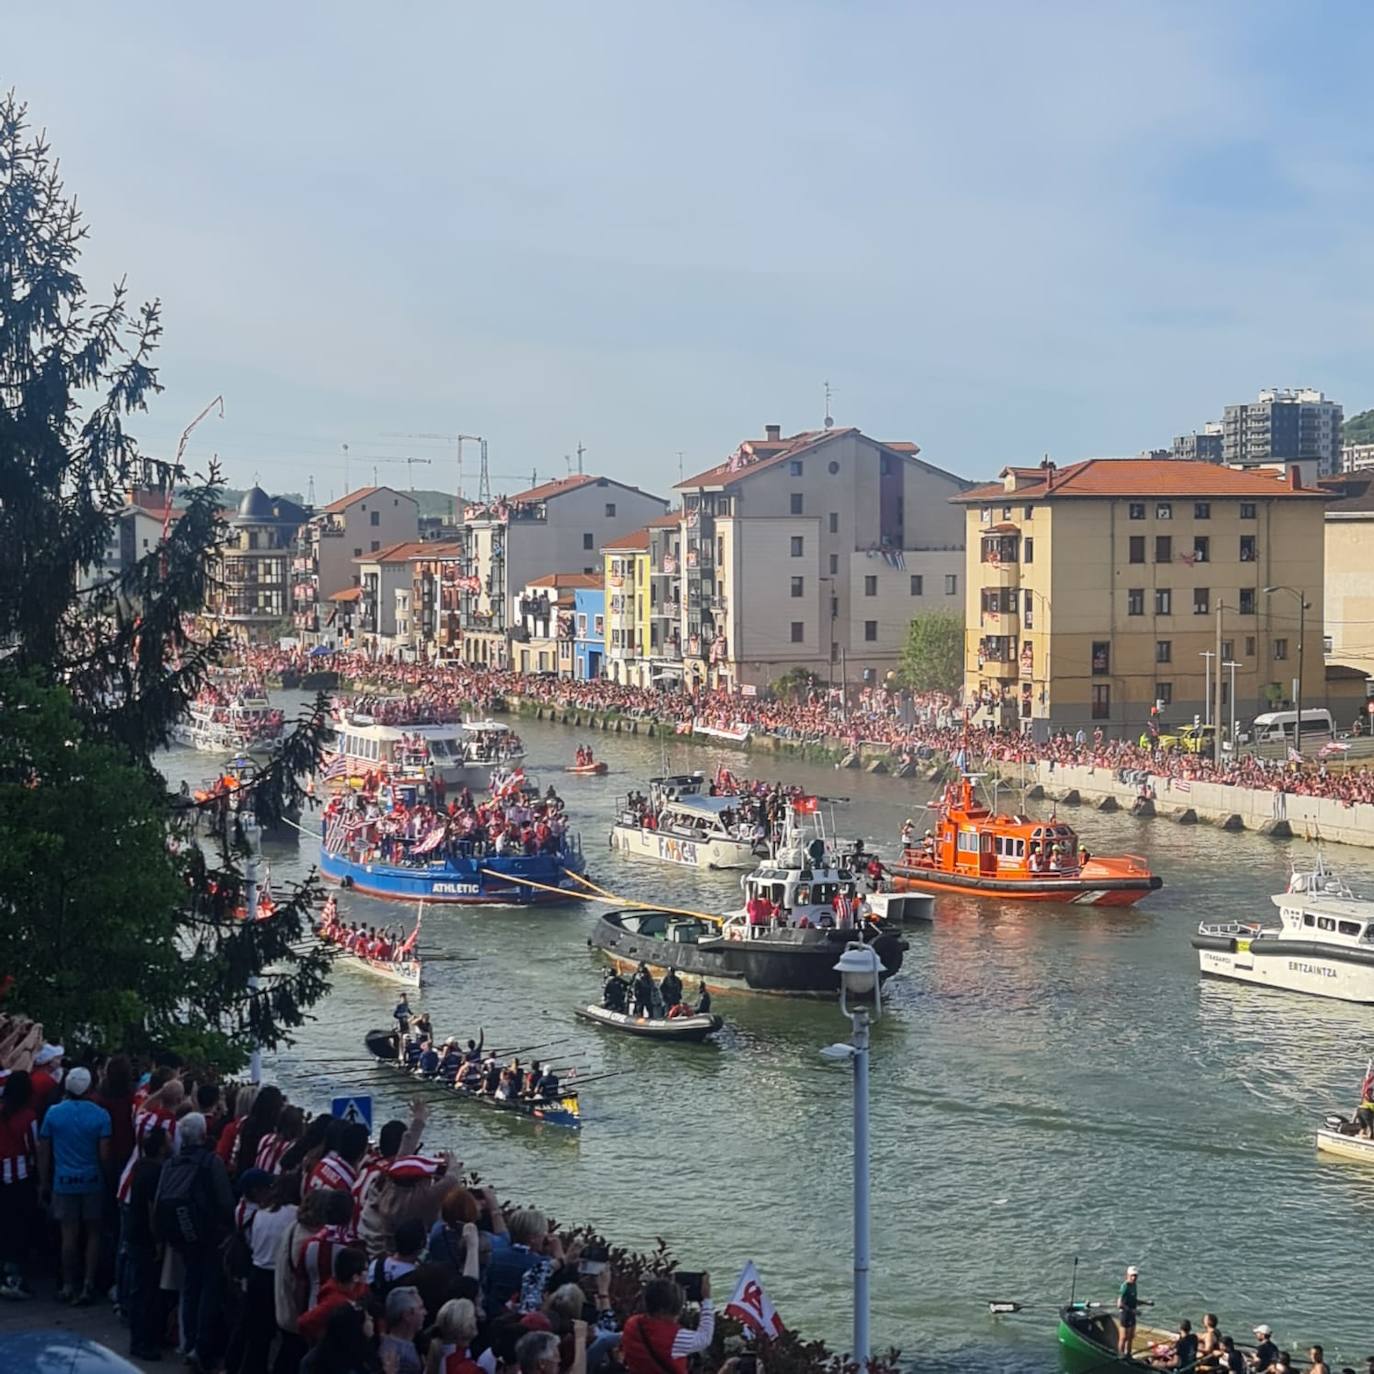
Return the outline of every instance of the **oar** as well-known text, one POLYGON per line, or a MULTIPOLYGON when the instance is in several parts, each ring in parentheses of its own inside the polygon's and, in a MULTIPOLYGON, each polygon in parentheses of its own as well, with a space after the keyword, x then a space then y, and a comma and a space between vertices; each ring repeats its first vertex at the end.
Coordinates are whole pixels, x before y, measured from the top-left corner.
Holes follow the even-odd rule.
POLYGON ((510 1055, 527 1053, 533 1050, 564 1045, 571 1042, 574 1037, 567 1037, 562 1039, 540 1042, 522 1047, 511 1047, 499 1049, 491 1048, 488 1053, 495 1055, 510 1055))
MULTIPOLYGON (((1066 1304, 1039 1301, 1023 1302, 1007 1300, 990 1300, 987 1304, 990 1313, 997 1315, 1017 1313, 1024 1311, 1061 1311, 1066 1304)), ((1105 1307, 1106 1303, 1090 1301, 1076 1306, 1081 1310, 1099 1310, 1105 1307)), ((1154 1306, 1153 1300, 1141 1300, 1137 1306, 1144 1307, 1154 1306)))

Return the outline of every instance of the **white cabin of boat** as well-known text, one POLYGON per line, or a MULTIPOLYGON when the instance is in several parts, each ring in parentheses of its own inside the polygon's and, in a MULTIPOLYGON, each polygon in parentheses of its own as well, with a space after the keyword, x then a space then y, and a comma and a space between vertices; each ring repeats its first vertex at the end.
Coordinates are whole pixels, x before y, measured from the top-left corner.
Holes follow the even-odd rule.
POLYGON ((496 766, 512 763, 524 757, 525 751, 520 739, 508 725, 489 719, 462 722, 462 757, 465 763, 476 766, 496 766))

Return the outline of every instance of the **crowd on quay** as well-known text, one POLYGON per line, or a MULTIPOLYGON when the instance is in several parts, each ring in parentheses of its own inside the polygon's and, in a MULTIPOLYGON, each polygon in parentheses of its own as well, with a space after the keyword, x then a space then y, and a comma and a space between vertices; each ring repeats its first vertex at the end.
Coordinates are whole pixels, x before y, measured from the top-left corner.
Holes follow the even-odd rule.
POLYGON ((118 1053, 75 1062, 24 1018, 0 1017, 0 1236, 3 1240, 3 1298, 44 1308, 50 1278, 58 1281, 57 1302, 79 1306, 111 1303, 127 1329, 130 1354, 146 1361, 177 1355, 201 1374, 689 1374, 689 1367, 730 1374, 737 1361, 722 1359, 708 1279, 692 1309, 670 1273, 652 1274, 626 1262, 613 1268, 604 1242, 557 1232, 544 1212, 502 1204, 493 1188, 476 1186, 447 1153, 427 1147, 424 1103, 371 1134, 366 1124, 308 1112, 273 1086, 226 1082, 161 1056, 149 1061, 118 1053))
MULTIPOLYGON (((1102 730, 1057 733, 1045 741, 983 725, 966 724, 958 700, 942 693, 900 695, 875 686, 850 691, 847 703, 828 691, 815 691, 802 701, 712 692, 691 695, 681 690, 647 690, 602 680, 559 679, 465 665, 442 666, 373 660, 361 655, 341 653, 331 656, 330 664, 348 678, 406 695, 421 710, 461 714, 464 708, 486 710, 503 697, 517 697, 546 706, 601 711, 651 719, 668 729, 748 727, 751 731, 804 742, 837 740, 852 747, 882 745, 896 762, 905 763, 967 751, 967 758, 1021 765, 1043 763, 1105 770, 1126 781, 1147 778, 1207 782, 1331 799, 1350 805, 1374 802, 1374 769, 1333 769, 1323 761, 1261 758, 1247 753, 1214 760, 1210 755, 1166 748, 1150 737, 1108 740, 1102 730)), ((256 673, 300 669, 306 661, 300 650, 254 649, 245 655, 256 673)))

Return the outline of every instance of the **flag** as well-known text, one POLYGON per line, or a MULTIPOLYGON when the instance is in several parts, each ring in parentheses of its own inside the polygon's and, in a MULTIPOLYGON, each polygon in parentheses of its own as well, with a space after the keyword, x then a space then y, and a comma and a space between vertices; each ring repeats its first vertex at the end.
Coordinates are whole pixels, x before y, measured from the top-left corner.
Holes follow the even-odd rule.
POLYGON ((819 798, 815 796, 803 796, 795 799, 793 805, 796 812, 804 814, 811 814, 817 812, 819 803, 819 798))
POLYGON ((1365 1075, 1362 1081, 1361 1091, 1361 1101, 1370 1100, 1370 1094, 1374 1089, 1374 1058, 1368 1062, 1365 1075))
POLYGON ((1294 762, 1303 763, 1303 756, 1298 750, 1289 745, 1287 753, 1288 760, 1294 762))
POLYGON ((1175 790, 1187 793, 1191 791, 1191 783, 1185 779, 1177 779, 1172 783, 1175 790))
POLYGON ((346 756, 340 751, 328 764, 322 776, 325 782, 348 775, 348 764, 346 756))
POLYGON ((1324 758, 1345 753, 1349 750, 1350 746, 1347 742, 1331 741, 1321 747, 1319 751, 1319 756, 1324 758))
POLYGON ((783 1334, 785 1328, 764 1289, 754 1263, 750 1261, 745 1265, 732 1296, 723 1313, 736 1318, 751 1328, 758 1334, 766 1337, 775 1338, 783 1334))

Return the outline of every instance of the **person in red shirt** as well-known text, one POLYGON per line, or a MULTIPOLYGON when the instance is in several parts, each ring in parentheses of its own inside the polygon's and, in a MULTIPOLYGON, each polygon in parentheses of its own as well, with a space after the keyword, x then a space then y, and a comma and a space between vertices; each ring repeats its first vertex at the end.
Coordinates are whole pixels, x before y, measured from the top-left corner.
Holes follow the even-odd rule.
POLYGON ((701 1283, 701 1312, 698 1328, 683 1328, 678 1321, 686 1299, 682 1289, 673 1279, 657 1278, 646 1284, 643 1295, 645 1310, 630 1317, 624 1327, 621 1344, 622 1359, 628 1374, 688 1374, 688 1357, 708 1349, 713 1341, 715 1315, 710 1296, 709 1277, 703 1273, 701 1283))
POLYGON ((64 1053, 63 1046, 46 1043, 34 1055, 31 1076, 34 1109, 40 1119, 45 1112, 60 1096, 58 1089, 61 1079, 61 1063, 64 1053))
POLYGON ((365 1251, 353 1248, 341 1248, 333 1253, 333 1277, 320 1286, 318 1302, 302 1314, 298 1322, 298 1332, 310 1346, 316 1345, 323 1335, 331 1315, 338 1307, 352 1303, 361 1303, 368 1295, 368 1286, 364 1274, 367 1263, 365 1251))
POLYGON ((0 1278, 0 1296, 20 1299, 32 1296, 24 1283, 24 1267, 32 1240, 40 1231, 36 1163, 36 1115, 32 1105, 33 1091, 31 1075, 24 1070, 15 1070, 6 1077, 0 1099, 0 1217, 5 1218, 0 1228, 0 1260, 3 1264, 3 1274, 0 1278))

